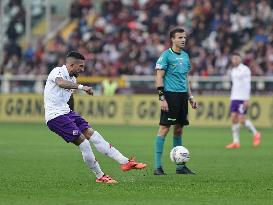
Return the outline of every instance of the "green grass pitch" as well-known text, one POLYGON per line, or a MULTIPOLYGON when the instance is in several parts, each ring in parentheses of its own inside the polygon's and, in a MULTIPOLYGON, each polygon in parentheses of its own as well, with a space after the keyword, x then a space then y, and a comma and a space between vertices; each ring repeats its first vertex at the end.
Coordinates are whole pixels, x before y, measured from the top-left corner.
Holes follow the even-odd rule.
POLYGON ((184 144, 190 151, 191 157, 188 166, 196 172, 196 176, 175 175, 175 166, 168 160, 172 142, 170 133, 166 141, 163 162, 167 176, 153 176, 153 149, 155 135, 158 127, 120 126, 94 126, 106 139, 127 156, 135 155, 139 161, 146 162, 148 166, 147 170, 124 172, 120 171, 118 164, 114 161, 99 153, 94 151, 103 171, 119 181, 117 185, 96 184, 94 176, 84 164, 79 150, 73 145, 67 144, 55 134, 50 132, 44 124, 16 124, 0 123, 0 205, 7 205, 37 205, 78 205, 82 204, 87 205, 99 204, 116 205, 139 204, 143 205, 180 204, 237 204, 255 204, 260 205, 273 204, 273 129, 262 129, 263 138, 261 146, 257 148, 252 148, 252 139, 249 133, 244 130, 241 134, 241 148, 237 150, 227 150, 223 147, 231 140, 229 128, 203 128, 189 127, 185 129, 184 144))

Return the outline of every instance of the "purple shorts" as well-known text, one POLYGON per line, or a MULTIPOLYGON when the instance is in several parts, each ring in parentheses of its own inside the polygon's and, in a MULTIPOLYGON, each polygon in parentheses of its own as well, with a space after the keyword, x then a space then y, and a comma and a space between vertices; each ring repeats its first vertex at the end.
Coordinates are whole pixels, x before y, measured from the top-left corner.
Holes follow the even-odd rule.
POLYGON ((245 109, 243 105, 244 101, 242 100, 232 100, 230 106, 230 112, 232 113, 236 112, 234 113, 245 114, 247 113, 247 109, 245 109))
POLYGON ((47 126, 48 126, 50 130, 54 132, 63 138, 67 143, 72 142, 78 138, 82 133, 82 131, 90 127, 87 121, 84 120, 79 114, 72 111, 71 110, 68 114, 62 115, 55 118, 47 122, 47 126))

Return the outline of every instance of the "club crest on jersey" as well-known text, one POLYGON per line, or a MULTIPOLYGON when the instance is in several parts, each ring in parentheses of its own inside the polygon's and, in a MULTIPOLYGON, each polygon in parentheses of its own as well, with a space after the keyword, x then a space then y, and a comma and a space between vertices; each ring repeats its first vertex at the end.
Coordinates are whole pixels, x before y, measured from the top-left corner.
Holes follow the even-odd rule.
POLYGON ((79 133, 79 131, 77 130, 73 130, 73 135, 78 135, 79 133))

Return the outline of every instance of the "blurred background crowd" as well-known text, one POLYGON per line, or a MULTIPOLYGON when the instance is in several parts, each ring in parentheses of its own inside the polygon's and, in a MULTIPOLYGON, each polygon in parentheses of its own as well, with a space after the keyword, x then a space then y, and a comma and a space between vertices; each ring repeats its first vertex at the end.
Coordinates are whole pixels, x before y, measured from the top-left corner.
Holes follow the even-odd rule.
MULTIPOLYGON (((48 74, 55 66, 64 64, 64 57, 68 50, 78 50, 84 54, 87 59, 85 75, 100 76, 116 76, 124 74, 133 75, 149 75, 154 73, 154 65, 161 52, 169 46, 169 30, 177 25, 182 27, 188 32, 187 50, 191 58, 192 67, 191 74, 201 76, 217 76, 226 75, 230 69, 230 62, 229 57, 232 51, 237 51, 243 54, 245 63, 251 68, 252 74, 258 76, 273 75, 273 1, 267 0, 171 0, 106 0, 102 1, 88 0, 74 0, 70 7, 70 22, 74 21, 76 26, 70 31, 66 39, 61 29, 50 41, 39 40, 35 43, 29 42, 24 48, 18 43, 25 30, 25 9, 21 0, 10 0, 5 12, 5 34, 7 38, 4 45, 4 55, 3 62, 0 66, 0 74, 48 74)), ((32 6, 33 14, 37 20, 43 18, 44 12, 43 0, 39 0, 32 6)))

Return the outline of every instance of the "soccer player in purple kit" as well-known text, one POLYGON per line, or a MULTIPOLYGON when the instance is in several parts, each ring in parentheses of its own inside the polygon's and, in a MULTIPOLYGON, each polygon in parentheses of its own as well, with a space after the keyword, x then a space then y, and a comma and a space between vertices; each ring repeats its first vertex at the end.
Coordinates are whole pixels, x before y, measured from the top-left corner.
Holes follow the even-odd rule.
POLYGON ((93 91, 91 87, 80 85, 76 83, 76 78, 80 73, 84 71, 85 59, 83 55, 72 50, 66 57, 66 64, 61 67, 54 68, 50 73, 47 79, 44 91, 45 118, 48 128, 63 138, 68 143, 72 143, 79 147, 84 161, 87 165, 89 169, 93 171, 96 176, 96 182, 111 184, 117 183, 118 182, 109 176, 104 174, 96 160, 90 145, 91 142, 98 151, 110 157, 119 163, 121 170, 126 171, 133 169, 142 169, 146 167, 146 164, 136 162, 135 159, 129 159, 123 155, 103 138, 100 134, 89 126, 88 122, 83 119, 80 115, 69 108, 68 102, 74 89, 84 90, 88 95, 93 95, 93 91))
POLYGON ((231 96, 230 95, 231 102, 230 107, 232 126, 232 134, 233 142, 227 145, 226 148, 231 149, 240 148, 240 126, 243 125, 251 131, 253 135, 253 146, 256 147, 260 144, 261 138, 261 134, 256 129, 251 121, 246 118, 247 109, 249 105, 250 94, 251 90, 251 74, 250 70, 247 66, 242 63, 241 57, 239 53, 233 53, 231 57, 232 66, 233 66, 231 73, 231 79, 232 83, 231 96))

